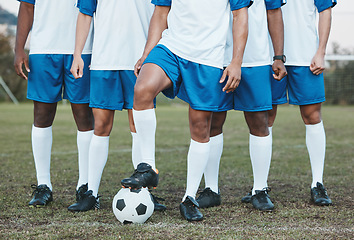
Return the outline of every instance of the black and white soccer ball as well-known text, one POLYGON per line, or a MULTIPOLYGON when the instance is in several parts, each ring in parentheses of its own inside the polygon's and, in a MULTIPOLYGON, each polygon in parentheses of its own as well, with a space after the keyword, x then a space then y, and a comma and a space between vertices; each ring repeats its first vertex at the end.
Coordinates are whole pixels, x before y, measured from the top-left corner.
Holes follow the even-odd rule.
POLYGON ((127 188, 121 188, 115 196, 113 200, 112 205, 113 212, 116 217, 120 222, 124 224, 135 223, 144 223, 152 214, 154 210, 154 205, 151 194, 146 188, 142 188, 135 190, 127 188))

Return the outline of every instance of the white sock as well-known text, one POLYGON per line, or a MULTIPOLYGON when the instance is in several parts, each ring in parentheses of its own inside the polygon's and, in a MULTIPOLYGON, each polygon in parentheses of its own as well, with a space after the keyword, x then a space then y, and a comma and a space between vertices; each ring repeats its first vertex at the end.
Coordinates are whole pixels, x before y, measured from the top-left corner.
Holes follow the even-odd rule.
POLYGON ((79 177, 76 190, 77 189, 82 185, 88 183, 88 174, 89 156, 89 152, 91 139, 94 131, 90 130, 91 131, 77 131, 77 139, 78 157, 79 173, 79 177))
POLYGON ((131 132, 132 138, 132 161, 134 168, 135 169, 136 169, 138 164, 141 163, 141 154, 140 147, 138 139, 137 133, 131 132))
POLYGON ((52 126, 44 128, 39 128, 32 125, 32 148, 34 159, 37 177, 37 185, 46 184, 52 191, 52 186, 50 178, 50 167, 51 159, 52 137, 52 126))
POLYGON ((272 135, 272 127, 268 127, 269 133, 269 135, 272 135))
POLYGON ((93 196, 97 197, 99 187, 103 170, 107 161, 108 156, 109 144, 109 136, 98 136, 94 134, 93 135, 91 141, 89 153, 89 167, 88 171, 89 175, 88 176, 88 190, 92 190, 93 192, 93 196))
POLYGON ((155 109, 150 109, 138 111, 133 109, 133 117, 137 136, 140 147, 141 160, 138 162, 144 162, 150 164, 154 170, 156 170, 155 163, 155 142, 156 124, 156 120, 155 109))
POLYGON ((183 202, 187 196, 195 197, 199 187, 201 179, 208 161, 210 149, 210 142, 204 143, 200 143, 195 141, 191 139, 190 146, 187 159, 187 185, 186 192, 181 202, 183 202))
POLYGON ((223 149, 223 133, 213 137, 210 137, 210 151, 208 160, 204 173, 205 184, 205 188, 209 187, 212 191, 217 193, 219 192, 218 183, 219 168, 220 162, 221 157, 223 149))
POLYGON ((254 183, 252 191, 252 195, 254 195, 256 190, 261 190, 269 185, 267 185, 267 182, 270 165, 272 152, 272 139, 271 135, 264 137, 260 137, 250 134, 249 143, 250 158, 251 158, 253 173, 254 183))
POLYGON ((306 125, 306 143, 310 159, 312 174, 313 179, 311 187, 315 187, 317 182, 323 183, 323 175, 325 155, 326 141, 325 131, 322 120, 320 123, 313 125, 306 125))

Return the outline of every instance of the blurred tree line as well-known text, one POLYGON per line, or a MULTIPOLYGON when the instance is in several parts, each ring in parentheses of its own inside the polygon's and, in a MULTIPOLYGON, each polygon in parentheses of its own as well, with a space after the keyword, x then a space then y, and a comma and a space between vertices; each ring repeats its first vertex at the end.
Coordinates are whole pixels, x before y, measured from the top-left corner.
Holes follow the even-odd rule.
MULTIPOLYGON (((0 34, 0 75, 18 100, 18 101, 22 101, 26 100, 26 92, 27 82, 23 79, 18 76, 17 75, 14 69, 13 63, 14 59, 14 53, 11 41, 13 41, 13 37, 0 34)), ((0 101, 11 101, 11 100, 1 85, 0 86, 0 101)))
MULTIPOLYGON (((329 61, 330 67, 326 69, 325 74, 326 104, 354 104, 354 61, 336 61, 333 60, 329 61)), ((0 74, 12 92, 19 101, 26 101, 26 93, 27 81, 17 76, 13 66, 14 54, 11 42, 14 38, 10 36, 5 36, 0 34, 0 74)), ((354 55, 354 52, 347 49, 341 49, 338 44, 333 44, 333 54, 344 55, 354 55)), ((0 101, 12 101, 1 86, 0 85, 0 101)))

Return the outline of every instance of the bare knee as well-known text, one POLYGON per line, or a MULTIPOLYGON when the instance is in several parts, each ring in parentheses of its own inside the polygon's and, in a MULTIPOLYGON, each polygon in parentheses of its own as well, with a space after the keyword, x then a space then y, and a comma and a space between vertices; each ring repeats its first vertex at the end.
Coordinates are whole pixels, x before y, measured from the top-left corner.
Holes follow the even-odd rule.
POLYGON ((151 84, 144 82, 139 82, 135 85, 134 90, 134 109, 139 110, 149 109, 154 107, 153 102, 154 99, 158 93, 156 93, 153 86, 151 86, 151 84))
POLYGON ((34 101, 34 126, 43 128, 46 127, 52 126, 56 112, 57 103, 46 103, 38 102, 34 101))
POLYGON ((92 110, 89 106, 89 104, 71 104, 72 108, 73 115, 78 129, 80 131, 88 131, 93 129, 94 121, 92 110))
POLYGON ((300 110, 303 121, 306 125, 311 125, 316 124, 321 122, 321 104, 311 104, 313 105, 308 105, 300 106, 300 110))
POLYGON ((224 112, 215 112, 212 114, 211 127, 210 133, 210 137, 213 137, 218 135, 222 133, 223 131, 223 126, 225 122, 227 113, 226 111, 224 112))
POLYGON ((269 135, 268 122, 268 113, 265 111, 261 111, 263 112, 244 112, 245 117, 247 124, 249 128, 250 134, 261 137, 267 136, 269 135))

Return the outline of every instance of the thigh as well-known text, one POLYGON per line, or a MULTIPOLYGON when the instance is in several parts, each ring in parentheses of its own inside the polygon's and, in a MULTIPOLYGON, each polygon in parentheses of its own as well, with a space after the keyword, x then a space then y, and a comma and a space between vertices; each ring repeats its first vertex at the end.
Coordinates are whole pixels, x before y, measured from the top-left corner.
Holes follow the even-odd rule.
POLYGON ((63 55, 57 54, 31 54, 29 57, 29 66, 31 70, 29 73, 28 81, 27 98, 36 101, 46 103, 54 103, 60 101, 62 98, 62 91, 64 75, 63 68, 63 55))
POLYGON ((288 86, 289 102, 290 104, 299 105, 306 105, 320 103, 325 101, 325 97, 324 80, 323 74, 317 75, 313 74, 308 67, 302 66, 291 66, 286 69, 288 69, 289 87, 288 86))
POLYGON ((82 58, 84 62, 83 76, 81 78, 75 79, 70 71, 73 59, 73 55, 64 55, 64 87, 63 98, 68 99, 72 103, 76 104, 80 104, 89 103, 90 97, 90 72, 89 67, 91 60, 91 54, 82 54, 82 58))
POLYGON ((119 76, 119 71, 97 70, 91 70, 90 103, 90 107, 95 108, 111 110, 122 110, 124 106, 124 99, 122 83, 119 76))
POLYGON ((240 84, 234 93, 234 109, 237 110, 251 112, 266 111, 272 109, 271 78, 270 80, 271 72, 271 66, 267 65, 266 66, 252 67, 243 67, 242 72, 240 84))
POLYGON ((157 45, 150 53, 146 59, 137 80, 137 87, 145 86, 155 93, 155 97, 159 92, 163 92, 164 95, 172 99, 177 95, 181 82, 180 71, 178 63, 178 57, 174 54, 166 47, 162 45, 157 45))
POLYGON ((188 103, 194 110, 209 111, 224 111, 229 109, 221 109, 224 92, 223 93, 222 89, 224 85, 219 82, 223 72, 223 70, 219 68, 213 67, 192 62, 184 59, 180 59, 180 67, 181 71, 182 81, 179 92, 178 93, 178 97, 188 103))

